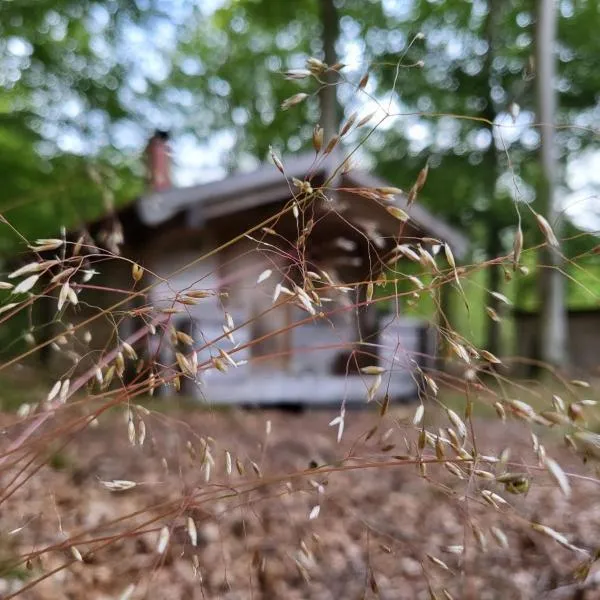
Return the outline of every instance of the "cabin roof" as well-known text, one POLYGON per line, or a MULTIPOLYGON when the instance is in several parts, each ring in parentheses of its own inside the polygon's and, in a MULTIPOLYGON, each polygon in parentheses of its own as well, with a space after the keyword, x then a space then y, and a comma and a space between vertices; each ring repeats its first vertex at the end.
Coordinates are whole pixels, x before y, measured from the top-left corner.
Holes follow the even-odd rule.
MULTIPOLYGON (((137 200, 136 210, 143 225, 153 228, 161 225, 181 213, 185 214, 186 222, 191 226, 200 226, 211 219, 226 216, 255 207, 290 198, 292 194, 291 179, 320 178, 336 177, 335 187, 359 187, 363 188, 388 187, 390 183, 367 172, 358 170, 338 175, 335 168, 341 164, 340 156, 334 154, 323 160, 317 160, 313 152, 283 160, 285 176, 272 164, 268 163, 251 172, 230 175, 221 180, 203 184, 148 193, 137 200)), ((408 211, 413 224, 429 236, 435 237, 449 244, 457 256, 464 256, 468 247, 468 240, 464 235, 433 214, 419 203, 415 203, 408 211)), ((400 195, 394 205, 407 209, 406 198, 400 195)), ((394 217, 385 213, 383 217, 394 221, 394 217)))

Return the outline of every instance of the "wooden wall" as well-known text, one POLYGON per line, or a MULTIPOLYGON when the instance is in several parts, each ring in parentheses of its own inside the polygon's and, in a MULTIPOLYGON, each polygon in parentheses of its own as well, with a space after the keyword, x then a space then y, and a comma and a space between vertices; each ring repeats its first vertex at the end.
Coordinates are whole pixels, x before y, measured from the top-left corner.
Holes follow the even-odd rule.
MULTIPOLYGON (((579 372, 600 375, 600 310, 583 310, 581 311, 569 311, 568 318, 569 354, 570 362, 574 370, 579 372)), ((515 311, 514 316, 517 332, 515 354, 526 359, 537 359, 539 355, 539 345, 541 341, 537 314, 515 311)), ((524 374, 531 374, 534 369, 530 364, 524 362, 519 367, 519 371, 524 374)))

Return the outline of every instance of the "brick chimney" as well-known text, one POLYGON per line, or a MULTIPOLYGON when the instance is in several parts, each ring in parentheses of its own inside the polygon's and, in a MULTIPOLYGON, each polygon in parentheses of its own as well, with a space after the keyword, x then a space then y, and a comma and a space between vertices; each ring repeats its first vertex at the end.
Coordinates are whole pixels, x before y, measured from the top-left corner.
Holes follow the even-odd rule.
POLYGON ((151 138, 147 146, 146 153, 149 186, 152 191, 157 192, 171 188, 170 159, 169 134, 165 131, 157 130, 151 138))

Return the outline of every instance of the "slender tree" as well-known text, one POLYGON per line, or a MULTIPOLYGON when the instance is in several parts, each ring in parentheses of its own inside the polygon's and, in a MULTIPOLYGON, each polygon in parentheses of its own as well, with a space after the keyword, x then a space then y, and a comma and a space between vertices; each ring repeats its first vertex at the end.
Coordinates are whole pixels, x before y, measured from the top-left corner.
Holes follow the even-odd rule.
MULTIPOLYGON (((320 92, 320 115, 321 125, 324 131, 324 138, 327 140, 337 133, 339 122, 339 112, 340 112, 335 85, 335 73, 331 71, 326 74, 326 79, 325 84, 320 92)), ((333 0, 320 0, 322 32, 321 36, 323 48, 324 60, 330 66, 335 64, 337 60, 335 45, 339 35, 339 17, 333 0)))
MULTIPOLYGON (((557 110, 557 96, 555 88, 556 70, 556 59, 554 54, 557 26, 557 4, 555 0, 539 0, 537 7, 536 52, 536 90, 538 117, 540 124, 541 141, 539 154, 541 171, 537 186, 537 200, 538 210, 553 227, 556 237, 560 240, 560 229, 559 212, 556 200, 556 171, 557 167, 554 122, 557 110)), ((540 305, 541 359, 556 367, 565 367, 568 361, 567 340, 567 320, 565 302, 565 283, 561 270, 563 263, 560 247, 546 244, 540 252, 540 305)))
MULTIPOLYGON (((487 7, 487 20, 484 27, 487 46, 483 70, 488 79, 488 97, 483 115, 487 122, 492 142, 489 145, 484 155, 484 160, 487 167, 484 172, 484 193, 488 194, 491 201, 495 201, 497 180, 501 170, 498 158, 498 153, 494 137, 494 123, 497 116, 493 93, 494 86, 499 85, 500 81, 495 72, 494 59, 497 53, 500 19, 501 4, 490 0, 487 7)), ((502 253, 503 247, 501 236, 492 210, 484 218, 486 233, 486 251, 488 259, 492 260, 502 253)), ((488 304, 498 315, 502 310, 502 304, 494 293, 500 291, 502 283, 501 265, 494 263, 489 267, 488 276, 488 304)), ((489 351, 495 355, 501 355, 501 333, 500 322, 490 317, 488 321, 486 346, 489 351)))

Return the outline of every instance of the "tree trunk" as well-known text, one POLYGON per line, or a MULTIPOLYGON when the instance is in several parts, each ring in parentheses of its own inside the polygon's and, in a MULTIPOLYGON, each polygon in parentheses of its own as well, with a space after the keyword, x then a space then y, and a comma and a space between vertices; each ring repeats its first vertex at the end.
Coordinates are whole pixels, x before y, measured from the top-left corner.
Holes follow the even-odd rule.
MULTIPOLYGON (((493 204, 495 199, 496 185, 499 170, 498 157, 494 136, 494 124, 496 113, 492 96, 492 90, 496 82, 493 62, 498 42, 497 38, 499 29, 500 6, 498 2, 491 0, 488 4, 488 14, 486 26, 486 36, 488 44, 485 62, 485 71, 487 78, 488 95, 486 108, 483 116, 491 123, 487 126, 493 139, 486 153, 485 161, 486 165, 484 184, 484 194, 488 195, 492 216, 486 224, 487 248, 487 257, 489 261, 498 257, 502 250, 502 246, 493 217, 493 204)), ((501 279, 501 266, 493 263, 488 269, 488 291, 486 302, 496 313, 500 314, 501 307, 498 299, 493 294, 493 292, 500 292, 501 279)), ((501 355, 501 346, 500 323, 488 317, 487 324, 487 330, 485 346, 488 351, 495 355, 501 355)))
MULTIPOLYGON (((555 197, 555 186, 556 160, 554 134, 554 123, 557 99, 554 84, 556 73, 554 50, 556 41, 557 19, 557 0, 538 0, 536 40, 536 88, 538 119, 540 126, 541 141, 539 156, 541 172, 536 192, 538 212, 545 216, 559 239, 558 221, 559 213, 557 209, 555 197)), ((540 303, 541 360, 555 367, 564 367, 568 364, 567 341, 567 319, 565 307, 565 282, 560 271, 563 262, 559 248, 545 245, 539 255, 540 303)))
MULTIPOLYGON (((325 143, 338 132, 339 124, 339 108, 337 100, 336 89, 337 74, 333 72, 328 72, 324 78, 326 83, 320 92, 320 102, 321 120, 320 125, 323 127, 325 143)), ((324 53, 324 61, 330 66, 334 65, 337 61, 335 45, 339 35, 339 20, 336 8, 334 4, 334 0, 321 0, 322 41, 324 53)))

